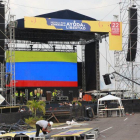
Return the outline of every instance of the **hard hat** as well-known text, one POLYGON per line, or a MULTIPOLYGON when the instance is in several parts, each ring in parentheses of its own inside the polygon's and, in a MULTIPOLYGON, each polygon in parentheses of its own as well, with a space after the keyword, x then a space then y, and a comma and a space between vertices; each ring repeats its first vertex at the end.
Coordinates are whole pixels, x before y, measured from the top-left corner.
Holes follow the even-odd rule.
POLYGON ((52 127, 53 123, 51 120, 49 123, 52 127))

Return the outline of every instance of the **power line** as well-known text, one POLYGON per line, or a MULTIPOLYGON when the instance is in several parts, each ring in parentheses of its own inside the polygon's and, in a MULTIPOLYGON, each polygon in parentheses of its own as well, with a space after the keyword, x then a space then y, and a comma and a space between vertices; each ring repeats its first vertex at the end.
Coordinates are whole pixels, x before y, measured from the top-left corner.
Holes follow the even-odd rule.
POLYGON ((94 9, 103 8, 111 6, 112 6, 120 3, 116 3, 114 4, 108 5, 100 7, 96 7, 84 9, 76 9, 79 10, 90 10, 94 9))
POLYGON ((101 52, 100 50, 101 57, 102 56, 108 63, 108 65, 109 63, 111 67, 115 70, 115 69, 109 62, 107 59, 108 58, 105 58, 101 52))
POLYGON ((118 7, 118 5, 108 13, 105 17, 101 19, 101 21, 105 18, 113 11, 118 7))

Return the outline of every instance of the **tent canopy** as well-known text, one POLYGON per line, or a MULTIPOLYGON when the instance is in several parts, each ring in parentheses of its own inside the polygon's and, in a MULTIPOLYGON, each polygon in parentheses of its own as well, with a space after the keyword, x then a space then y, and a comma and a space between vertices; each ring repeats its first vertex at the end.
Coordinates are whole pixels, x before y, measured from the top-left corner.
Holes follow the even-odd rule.
POLYGON ((97 100, 102 101, 112 100, 116 100, 120 101, 122 99, 120 98, 112 95, 108 95, 103 97, 97 100))
POLYGON ((111 95, 108 95, 99 99, 98 100, 98 104, 97 111, 99 109, 100 101, 102 104, 102 101, 107 101, 114 100, 118 101, 118 104, 119 102, 121 109, 123 105, 122 104, 121 98, 111 95))
POLYGON ((0 104, 3 103, 3 102, 5 99, 0 93, 0 104))

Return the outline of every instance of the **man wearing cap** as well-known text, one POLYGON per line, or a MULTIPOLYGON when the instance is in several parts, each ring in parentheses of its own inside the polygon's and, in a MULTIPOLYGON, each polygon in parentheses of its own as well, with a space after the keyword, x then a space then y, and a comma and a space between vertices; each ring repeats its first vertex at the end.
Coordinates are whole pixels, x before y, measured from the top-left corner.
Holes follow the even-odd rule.
POLYGON ((40 120, 36 122, 36 137, 40 136, 39 135, 40 129, 42 130, 43 134, 45 134, 49 133, 51 132, 47 130, 47 126, 52 126, 53 124, 53 122, 49 122, 44 120, 40 120), (48 133, 46 133, 46 132, 47 132, 48 133))

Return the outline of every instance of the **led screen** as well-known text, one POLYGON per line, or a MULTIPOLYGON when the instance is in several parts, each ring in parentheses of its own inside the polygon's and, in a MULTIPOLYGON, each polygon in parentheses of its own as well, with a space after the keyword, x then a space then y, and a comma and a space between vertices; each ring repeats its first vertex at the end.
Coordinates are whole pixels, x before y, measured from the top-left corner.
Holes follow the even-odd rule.
MULTIPOLYGON (((24 51, 15 51, 15 73, 16 87, 77 87, 78 83, 77 82, 77 55, 76 53, 58 52, 42 52, 24 51)), ((11 59, 7 59, 6 68, 8 73, 9 70, 10 72, 10 65, 9 60, 11 59)), ((7 51, 7 56, 9 55, 7 51)))

